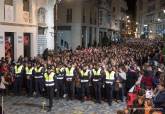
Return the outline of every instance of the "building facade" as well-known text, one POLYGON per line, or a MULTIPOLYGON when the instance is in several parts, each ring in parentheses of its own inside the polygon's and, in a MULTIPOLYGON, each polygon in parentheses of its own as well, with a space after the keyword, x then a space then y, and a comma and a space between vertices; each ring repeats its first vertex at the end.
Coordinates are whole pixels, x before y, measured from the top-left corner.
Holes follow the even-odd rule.
POLYGON ((0 0, 0 52, 0 57, 5 57, 17 59, 20 56, 33 57, 37 55, 38 54, 42 53, 45 48, 53 49, 54 47, 54 43, 53 45, 54 40, 54 36, 51 34, 55 32, 54 31, 53 10, 55 1, 53 0, 0 0))
POLYGON ((147 38, 152 38, 150 39, 156 38, 160 38, 164 37, 165 33, 165 4, 165 0, 137 0, 136 7, 136 16, 137 26, 136 33, 138 38, 142 37, 147 38))
POLYGON ((126 13, 128 9, 128 8, 127 4, 125 0, 112 0, 111 7, 111 16, 112 14, 111 19, 111 31, 112 29, 111 36, 112 40, 113 40, 117 39, 121 37, 122 30, 123 30, 125 29, 124 25, 125 27, 125 23, 127 20, 127 13, 126 13))
POLYGON ((60 47, 62 49, 74 49, 78 46, 87 47, 94 44, 95 43, 99 43, 99 24, 98 16, 99 11, 97 5, 97 1, 95 0, 63 0, 58 6, 58 22, 57 27, 58 25, 58 36, 57 41, 58 47, 60 47))
POLYGON ((114 39, 120 36, 120 19, 125 16, 126 16, 127 5, 125 1, 126 0, 63 0, 58 6, 58 20, 57 24, 58 28, 58 36, 57 41, 58 46, 62 49, 68 48, 70 49, 74 49, 78 46, 87 47, 95 45, 102 45, 103 41, 104 38, 108 38, 109 40, 114 39), (116 10, 114 11, 111 10, 116 10))

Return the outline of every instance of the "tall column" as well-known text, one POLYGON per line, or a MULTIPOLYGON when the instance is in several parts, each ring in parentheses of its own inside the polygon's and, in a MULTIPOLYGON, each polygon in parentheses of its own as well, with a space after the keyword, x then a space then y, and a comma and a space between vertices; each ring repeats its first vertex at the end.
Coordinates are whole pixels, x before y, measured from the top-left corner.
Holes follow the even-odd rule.
POLYGON ((22 57, 24 53, 23 52, 24 47, 23 46, 23 33, 21 32, 17 33, 19 32, 16 33, 15 31, 14 36, 14 59, 17 60, 21 55, 22 57))
POLYGON ((82 29, 81 20, 82 14, 81 16, 82 13, 81 8, 82 10, 81 6, 82 8, 81 1, 77 0, 73 3, 75 7, 72 9, 72 14, 73 12, 72 17, 73 20, 71 21, 75 23, 72 25, 72 49, 74 49, 79 45, 81 45, 82 40, 81 35, 82 29))
POLYGON ((99 33, 99 27, 97 27, 96 30, 96 42, 98 45, 99 41, 99 36, 100 38, 99 33))
POLYGON ((86 41, 85 39, 86 43, 85 41, 85 47, 88 47, 89 41, 89 27, 87 25, 86 30, 86 37, 85 35, 86 41))
POLYGON ((30 39, 31 37, 31 56, 33 57, 37 55, 37 46, 38 46, 36 38, 37 38, 37 28, 35 32, 31 34, 30 39))
POLYGON ((47 38, 47 45, 48 49, 54 49, 54 6, 56 1, 54 0, 48 0, 47 2, 46 11, 47 9, 46 18, 46 23, 48 27, 46 36, 47 38))

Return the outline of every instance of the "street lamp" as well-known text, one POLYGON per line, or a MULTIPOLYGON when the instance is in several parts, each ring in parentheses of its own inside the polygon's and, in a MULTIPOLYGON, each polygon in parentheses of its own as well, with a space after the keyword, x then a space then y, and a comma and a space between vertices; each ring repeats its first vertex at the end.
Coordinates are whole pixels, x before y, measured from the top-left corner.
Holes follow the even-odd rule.
POLYGON ((163 9, 163 13, 165 13, 165 9, 163 9))
POLYGON ((57 51, 57 38, 58 34, 57 36, 58 32, 58 4, 62 1, 60 0, 56 0, 55 7, 55 25, 54 23, 55 27, 54 42, 54 50, 57 51))
POLYGON ((129 17, 130 16, 126 16, 128 20, 129 17))
POLYGON ((162 20, 159 18, 156 20, 159 22, 162 20))

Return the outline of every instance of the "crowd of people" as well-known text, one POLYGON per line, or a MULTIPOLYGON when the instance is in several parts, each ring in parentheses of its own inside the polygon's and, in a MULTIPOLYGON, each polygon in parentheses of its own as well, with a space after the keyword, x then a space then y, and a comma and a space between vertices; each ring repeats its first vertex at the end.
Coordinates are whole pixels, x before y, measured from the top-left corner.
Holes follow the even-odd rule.
POLYGON ((127 109, 122 112, 129 114, 129 113, 138 114, 142 113, 146 114, 150 114, 149 112, 155 111, 165 113, 165 73, 163 50, 163 44, 162 42, 146 40, 135 40, 123 43, 117 44, 111 44, 111 46, 80 49, 80 48, 74 51, 70 50, 61 51, 61 52, 42 57, 40 56, 32 58, 26 58, 20 57, 17 62, 3 58, 2 58, 0 62, 0 69, 1 81, 0 86, 2 95, 13 93, 16 95, 25 95, 25 94, 29 97, 33 97, 48 96, 49 100, 49 112, 53 105, 53 99, 54 97, 58 99, 65 98, 68 100, 77 99, 81 100, 83 102, 87 100, 92 100, 97 103, 101 103, 103 99, 111 106, 113 102, 127 102, 127 109))

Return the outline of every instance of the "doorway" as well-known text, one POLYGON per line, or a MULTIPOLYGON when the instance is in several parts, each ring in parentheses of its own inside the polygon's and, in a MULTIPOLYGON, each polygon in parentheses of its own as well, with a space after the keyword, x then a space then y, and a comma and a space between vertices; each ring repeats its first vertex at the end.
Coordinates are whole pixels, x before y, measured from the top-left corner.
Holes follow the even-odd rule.
POLYGON ((5 32, 5 57, 9 59, 14 59, 14 32, 5 32))
POLYGON ((31 37, 30 39, 31 34, 29 33, 24 33, 24 57, 31 57, 31 37))

